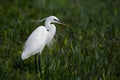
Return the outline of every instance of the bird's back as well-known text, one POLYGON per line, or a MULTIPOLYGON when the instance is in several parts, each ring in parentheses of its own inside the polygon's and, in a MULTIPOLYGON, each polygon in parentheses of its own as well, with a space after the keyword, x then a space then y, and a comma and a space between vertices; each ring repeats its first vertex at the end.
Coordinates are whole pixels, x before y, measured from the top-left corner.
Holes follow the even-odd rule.
POLYGON ((34 30, 28 38, 26 42, 25 43, 24 49, 21 57, 23 60, 28 58, 29 57, 38 53, 39 52, 41 52, 46 44, 46 40, 48 35, 47 29, 43 26, 39 26, 38 28, 34 30))

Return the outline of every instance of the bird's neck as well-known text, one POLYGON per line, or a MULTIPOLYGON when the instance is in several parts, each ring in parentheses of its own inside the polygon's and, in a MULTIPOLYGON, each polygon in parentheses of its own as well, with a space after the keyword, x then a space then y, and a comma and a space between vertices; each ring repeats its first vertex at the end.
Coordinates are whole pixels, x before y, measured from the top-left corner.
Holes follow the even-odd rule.
POLYGON ((45 27, 47 28, 51 26, 51 22, 49 21, 45 21, 45 27))
POLYGON ((50 21, 46 21, 45 24, 45 26, 49 32, 49 35, 50 33, 53 37, 55 35, 56 29, 55 25, 53 23, 52 25, 50 21))
POLYGON ((50 21, 46 21, 45 23, 45 27, 46 27, 48 31, 52 32, 56 32, 56 28, 54 24, 50 24, 52 23, 50 21))
POLYGON ((48 31, 48 35, 47 44, 49 44, 52 40, 53 39, 56 32, 56 28, 54 24, 50 24, 52 23, 48 21, 46 23, 45 21, 45 26, 48 31))

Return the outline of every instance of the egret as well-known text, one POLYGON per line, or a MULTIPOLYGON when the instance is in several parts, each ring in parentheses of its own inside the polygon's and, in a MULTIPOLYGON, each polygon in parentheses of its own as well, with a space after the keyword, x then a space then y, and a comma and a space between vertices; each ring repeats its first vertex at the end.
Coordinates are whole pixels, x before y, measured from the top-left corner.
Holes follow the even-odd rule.
POLYGON ((40 59, 40 55, 45 46, 50 44, 52 42, 52 38, 53 39, 56 32, 56 25, 55 27, 54 23, 62 24, 60 25, 66 26, 67 26, 67 25, 61 22, 57 17, 53 16, 50 16, 41 20, 37 20, 37 22, 40 22, 45 20, 45 26, 40 26, 33 31, 26 41, 24 47, 23 51, 21 56, 22 60, 28 59, 30 56, 34 55, 35 57, 34 61, 36 70, 36 73, 38 73, 38 69, 39 68, 40 75, 42 76, 41 68, 40 59), (39 54, 38 59, 38 63, 37 62, 37 54, 39 54), (37 63, 38 65, 38 68, 37 67, 37 63))

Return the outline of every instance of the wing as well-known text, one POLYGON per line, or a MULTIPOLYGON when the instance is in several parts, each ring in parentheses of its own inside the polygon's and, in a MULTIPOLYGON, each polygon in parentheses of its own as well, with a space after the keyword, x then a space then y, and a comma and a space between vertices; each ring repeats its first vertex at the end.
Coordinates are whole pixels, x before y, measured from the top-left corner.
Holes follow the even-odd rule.
POLYGON ((47 29, 43 26, 39 26, 38 28, 34 30, 28 38, 26 42, 25 41, 24 51, 23 49, 22 59, 25 59, 31 56, 31 55, 35 55, 36 53, 41 52, 46 44, 46 40, 48 35, 47 29))

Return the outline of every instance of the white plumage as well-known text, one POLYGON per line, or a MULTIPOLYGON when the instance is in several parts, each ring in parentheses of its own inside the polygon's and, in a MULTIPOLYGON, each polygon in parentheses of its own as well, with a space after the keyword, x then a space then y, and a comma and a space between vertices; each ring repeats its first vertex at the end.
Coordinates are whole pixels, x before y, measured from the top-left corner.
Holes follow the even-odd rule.
POLYGON ((22 54, 22 58, 23 60, 28 58, 29 57, 38 53, 38 52, 42 53, 41 52, 43 49, 46 43, 47 38, 48 34, 48 33, 47 29, 43 26, 39 26, 38 28, 33 31, 31 35, 30 35, 25 43, 24 49, 22 54))
MULTIPOLYGON (((41 53, 45 46, 45 45, 49 45, 52 41, 52 39, 53 39, 56 32, 56 28, 54 24, 52 23, 56 23, 61 24, 65 26, 68 26, 64 24, 58 19, 58 18, 54 16, 50 16, 50 17, 45 18, 41 20, 40 21, 40 22, 44 20, 45 20, 45 26, 40 26, 32 32, 30 36, 28 38, 25 43, 23 52, 22 53, 22 57, 21 55, 22 60, 27 59, 31 56, 34 55, 35 55, 35 63, 36 73, 38 73, 37 70, 38 69, 37 66, 37 62, 36 58, 37 58, 36 54, 39 53, 40 54, 41 53)), ((38 62, 39 70, 42 78, 42 72, 40 64, 40 55, 38 57, 38 62)), ((40 20, 36 21, 39 22, 39 21, 40 20)))
POLYGON ((56 32, 56 28, 54 24, 52 23, 55 23, 62 24, 58 18, 54 16, 51 16, 47 18, 44 18, 45 22, 45 26, 40 26, 31 33, 31 35, 30 35, 25 43, 23 52, 22 53, 22 57, 21 55, 22 60, 29 58, 29 57, 38 53, 41 53, 43 49, 45 46, 45 45, 49 45, 49 43, 51 43, 54 36, 56 32))

